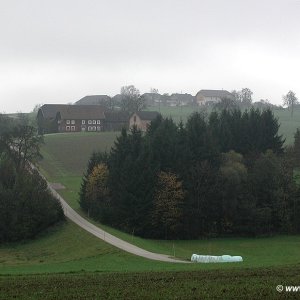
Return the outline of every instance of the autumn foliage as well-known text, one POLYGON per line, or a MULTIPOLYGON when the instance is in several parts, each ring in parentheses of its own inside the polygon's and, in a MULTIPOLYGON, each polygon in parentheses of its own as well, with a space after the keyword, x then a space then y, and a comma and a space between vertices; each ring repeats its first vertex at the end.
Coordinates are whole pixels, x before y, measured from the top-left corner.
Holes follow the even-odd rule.
POLYGON ((183 225, 183 214, 182 210, 184 201, 184 192, 182 184, 174 173, 159 172, 157 180, 157 183, 154 196, 152 218, 152 224, 155 229, 160 229, 157 231, 161 233, 161 238, 176 238, 183 225))

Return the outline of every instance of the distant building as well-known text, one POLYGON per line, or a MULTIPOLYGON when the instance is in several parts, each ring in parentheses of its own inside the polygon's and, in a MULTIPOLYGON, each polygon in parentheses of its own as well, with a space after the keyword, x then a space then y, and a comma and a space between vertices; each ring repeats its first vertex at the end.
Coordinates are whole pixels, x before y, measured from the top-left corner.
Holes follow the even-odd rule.
POLYGON ((161 95, 157 93, 144 93, 142 96, 145 101, 146 106, 154 106, 161 101, 161 95))
POLYGON ((38 128, 39 134, 66 132, 83 132, 116 131, 120 131, 123 127, 128 128, 129 126, 129 115, 127 112, 119 111, 110 111, 99 105, 76 105, 54 104, 44 104, 39 110, 37 116, 38 128))
POLYGON ((190 94, 184 93, 186 94, 184 94, 175 93, 170 96, 170 100, 166 103, 170 106, 183 106, 192 105, 194 102, 195 97, 194 97, 190 94))
POLYGON ((105 109, 99 105, 72 105, 50 104, 44 104, 39 110, 37 116, 38 126, 40 134, 48 133, 61 132, 69 132, 92 131, 102 131, 104 127, 105 114, 104 116, 105 109))
POLYGON ((196 95, 196 101, 198 105, 203 105, 212 104, 220 102, 222 98, 228 98, 232 99, 234 98, 232 94, 229 92, 225 90, 200 90, 196 95))
POLYGON ((183 106, 192 105, 194 102, 195 97, 189 94, 183 94, 175 93, 171 95, 167 95, 167 94, 162 95, 158 93, 145 93, 141 96, 145 99, 146 105, 146 106, 150 106, 150 107, 162 105, 165 106, 172 106, 170 107, 179 106, 183 106))
POLYGON ((131 127, 135 125, 140 130, 145 132, 150 124, 154 119, 160 115, 159 112, 155 111, 141 111, 134 113, 130 118, 129 123, 129 127, 131 127))

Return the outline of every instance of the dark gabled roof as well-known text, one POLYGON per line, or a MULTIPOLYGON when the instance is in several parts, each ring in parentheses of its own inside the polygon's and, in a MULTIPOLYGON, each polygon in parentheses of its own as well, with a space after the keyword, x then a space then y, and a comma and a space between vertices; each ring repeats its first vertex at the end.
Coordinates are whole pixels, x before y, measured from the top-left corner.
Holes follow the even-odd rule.
POLYGON ((53 120, 56 116, 57 112, 65 106, 67 106, 64 104, 45 104, 40 107, 39 112, 41 112, 44 118, 46 119, 53 118, 53 120))
POLYGON ((105 117, 105 121, 108 122, 128 122, 129 120, 129 116, 128 112, 120 111, 108 111, 104 112, 105 117))
POLYGON ((191 96, 193 95, 187 93, 183 94, 177 93, 172 93, 174 94, 170 95, 171 100, 176 100, 186 102, 193 102, 194 100, 194 96, 191 96))
POLYGON ((98 105, 106 101, 110 100, 110 97, 106 95, 90 95, 82 98, 76 102, 75 101, 75 105, 98 105))
POLYGON ((104 119, 104 114, 105 108, 99 105, 74 105, 54 104, 44 104, 40 109, 45 119, 51 118, 55 118, 58 113, 60 114, 61 119, 104 119))
POLYGON ((216 97, 221 98, 232 97, 232 94, 225 90, 201 90, 197 93, 196 97, 199 93, 200 94, 205 97, 216 97))
POLYGON ((158 93, 145 93, 141 95, 142 97, 146 98, 155 99, 159 99, 162 95, 158 93))
POLYGON ((155 111, 140 111, 136 112, 136 113, 142 121, 143 120, 148 120, 152 121, 153 120, 158 116, 160 115, 159 112, 155 111))

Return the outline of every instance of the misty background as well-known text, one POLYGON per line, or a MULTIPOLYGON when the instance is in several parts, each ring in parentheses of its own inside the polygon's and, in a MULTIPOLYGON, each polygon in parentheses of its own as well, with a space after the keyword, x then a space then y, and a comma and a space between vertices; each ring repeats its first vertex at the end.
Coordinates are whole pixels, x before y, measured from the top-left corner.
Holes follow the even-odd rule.
POLYGON ((267 99, 274 104, 281 104, 283 95, 291 89, 299 94, 298 73, 300 65, 300 1, 292 0, 262 0, 258 1, 218 0, 207 1, 181 0, 140 1, 134 0, 119 1, 79 0, 25 1, 9 0, 0 0, 0 111, 9 113, 19 111, 30 112, 36 103, 62 103, 75 102, 86 95, 105 94, 112 96, 119 93, 121 86, 133 84, 143 93, 149 91, 151 87, 158 89, 160 93, 190 93, 194 95, 201 89, 220 89, 233 90, 248 87, 254 92, 253 100, 267 99))

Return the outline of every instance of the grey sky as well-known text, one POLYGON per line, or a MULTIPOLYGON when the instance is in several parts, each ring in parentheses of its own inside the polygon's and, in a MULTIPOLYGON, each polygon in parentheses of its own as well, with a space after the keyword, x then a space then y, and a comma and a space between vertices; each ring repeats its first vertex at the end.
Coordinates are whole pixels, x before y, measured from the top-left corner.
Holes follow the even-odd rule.
POLYGON ((160 93, 186 92, 195 95, 199 89, 239 89, 247 86, 253 90, 255 100, 268 99, 274 103, 281 103, 282 95, 292 89, 300 96, 299 76, 300 62, 300 0, 254 0, 250 1, 226 0, 197 1, 193 0, 147 0, 113 0, 107 1, 97 0, 0 0, 0 112, 30 111, 38 103, 61 103, 74 102, 86 95, 97 94, 113 95, 119 92, 121 86, 133 84, 142 92, 148 92, 151 87, 158 88, 160 93))

